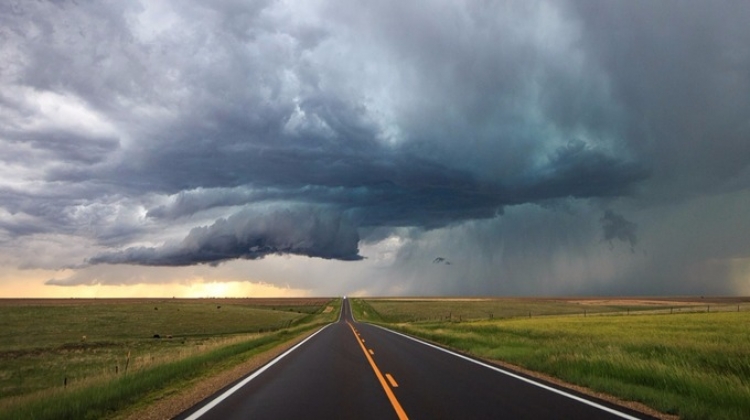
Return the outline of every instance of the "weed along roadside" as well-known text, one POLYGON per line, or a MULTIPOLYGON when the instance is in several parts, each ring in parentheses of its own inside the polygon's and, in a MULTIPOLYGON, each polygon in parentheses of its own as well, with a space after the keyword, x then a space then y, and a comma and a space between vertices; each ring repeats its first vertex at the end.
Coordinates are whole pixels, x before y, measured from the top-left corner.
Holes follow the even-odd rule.
POLYGON ((636 401, 663 413, 685 419, 750 419, 750 305, 746 302, 686 302, 673 301, 651 304, 644 300, 628 300, 613 302, 587 303, 584 311, 579 301, 558 299, 546 301, 528 299, 524 308, 524 299, 488 300, 371 300, 352 301, 355 318, 372 322, 489 360, 502 362, 553 377, 598 393, 611 395, 622 401, 636 401), (534 315, 529 318, 529 307, 534 315))
POLYGON ((149 405, 186 391, 206 377, 214 377, 252 360, 261 360, 269 353, 337 318, 340 304, 330 299, 219 299, 219 305, 213 300, 187 300, 163 301, 155 311, 153 301, 113 301, 95 304, 90 302, 34 305, 2 302, 0 310, 10 321, 1 333, 0 356, 0 419, 56 419, 115 418, 134 411, 149 412, 149 405), (17 336, 23 328, 37 330, 26 333, 26 338, 17 336), (50 324, 34 323, 35 319, 51 319, 50 324), (150 313, 143 315, 147 310, 164 314, 161 318, 150 313), (41 314, 54 315, 50 318, 36 318, 41 314), (83 328, 87 331, 85 342, 81 338, 83 328), (74 335, 78 339, 73 344, 67 340, 74 335))

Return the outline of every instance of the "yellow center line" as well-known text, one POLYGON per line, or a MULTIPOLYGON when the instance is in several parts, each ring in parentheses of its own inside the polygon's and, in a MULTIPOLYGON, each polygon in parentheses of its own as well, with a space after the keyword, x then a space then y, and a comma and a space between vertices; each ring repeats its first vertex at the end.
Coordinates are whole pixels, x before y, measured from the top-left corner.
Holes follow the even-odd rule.
POLYGON ((391 389, 382 374, 364 345, 364 341, 359 338, 352 324, 347 321, 347 322, 354 334, 374 372, 385 392, 393 407, 397 415, 400 420, 408 420, 408 417, 393 393, 391 389))
POLYGON ((387 373, 385 375, 388 380, 393 388, 399 387, 398 386, 398 385, 394 378, 393 378, 391 374, 387 373))

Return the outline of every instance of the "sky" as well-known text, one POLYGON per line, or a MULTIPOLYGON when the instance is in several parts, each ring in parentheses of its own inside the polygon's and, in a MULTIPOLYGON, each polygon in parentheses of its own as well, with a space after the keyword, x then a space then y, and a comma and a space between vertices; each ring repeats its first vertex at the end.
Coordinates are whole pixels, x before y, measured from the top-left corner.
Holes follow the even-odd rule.
POLYGON ((0 3, 0 297, 237 296, 373 296, 750 295, 750 24, 750 3, 743 1, 666 0, 382 1, 16 1, 0 3))

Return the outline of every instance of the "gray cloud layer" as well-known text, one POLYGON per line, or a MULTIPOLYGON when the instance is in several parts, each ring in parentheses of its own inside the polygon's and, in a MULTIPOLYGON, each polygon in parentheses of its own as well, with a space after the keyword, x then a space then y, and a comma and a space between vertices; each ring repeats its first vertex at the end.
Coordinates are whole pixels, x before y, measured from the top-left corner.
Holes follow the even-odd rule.
POLYGON ((362 259, 358 254, 359 236, 355 228, 339 215, 324 211, 306 208, 307 209, 285 209, 268 214, 259 214, 246 211, 234 214, 225 219, 219 219, 212 226, 193 228, 181 242, 156 248, 150 247, 132 247, 118 252, 101 254, 92 258, 88 263, 133 264, 164 266, 179 266, 206 263, 214 265, 224 261, 235 259, 258 259, 270 254, 293 254, 330 259, 353 260, 362 259))
MULTIPOLYGON (((749 7, 744 3, 543 1, 485 3, 472 1, 370 3, 325 1, 286 4, 278 1, 99 4, 64 2, 13 3, 0 6, 0 161, 0 244, 17 266, 35 266, 33 258, 15 253, 35 248, 42 237, 66 238, 86 249, 76 262, 70 254, 39 264, 50 268, 88 264, 190 265, 286 254, 346 260, 361 260, 360 242, 379 250, 395 235, 408 242, 389 265, 395 283, 419 275, 421 263, 442 256, 461 267, 451 252, 453 231, 466 241, 463 251, 482 245, 491 258, 468 257, 470 270, 433 291, 532 292, 545 276, 596 287, 604 282, 620 292, 637 270, 606 271, 600 267, 650 266, 653 262, 632 260, 650 247, 645 229, 659 230, 664 207, 681 213, 699 198, 738 201, 750 188, 750 54, 749 7), (536 255, 530 239, 557 245, 558 251, 536 251, 537 264, 547 268, 525 287, 520 282, 530 270, 520 252, 536 255), (592 266, 587 271, 554 262, 561 255, 592 266), (503 218, 528 226, 526 236, 512 234, 503 218), (614 247, 619 241, 633 250, 621 256, 614 247), (502 227, 475 230, 476 222, 502 227), (604 237, 606 254, 594 253, 604 237)), ((690 257, 711 264, 734 264, 750 255, 733 247, 724 253, 690 257)), ((684 272, 677 265, 659 275, 665 291, 679 291, 684 272)), ((735 243, 731 231, 711 240, 735 243)), ((725 274, 721 290, 733 281, 725 274)), ((711 215, 696 215, 698 225, 711 215)))

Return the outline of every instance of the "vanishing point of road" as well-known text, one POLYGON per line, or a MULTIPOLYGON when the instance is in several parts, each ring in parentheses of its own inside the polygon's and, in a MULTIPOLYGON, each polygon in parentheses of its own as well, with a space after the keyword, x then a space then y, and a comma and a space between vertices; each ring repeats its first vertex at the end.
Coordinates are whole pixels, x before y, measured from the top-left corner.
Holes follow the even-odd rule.
POLYGON ((411 338, 376 326, 357 322, 353 319, 349 302, 345 297, 339 320, 319 330, 307 339, 256 371, 178 416, 180 420, 277 419, 599 419, 647 419, 651 417, 539 381, 411 338))

